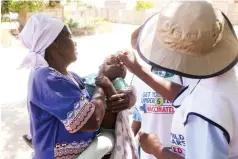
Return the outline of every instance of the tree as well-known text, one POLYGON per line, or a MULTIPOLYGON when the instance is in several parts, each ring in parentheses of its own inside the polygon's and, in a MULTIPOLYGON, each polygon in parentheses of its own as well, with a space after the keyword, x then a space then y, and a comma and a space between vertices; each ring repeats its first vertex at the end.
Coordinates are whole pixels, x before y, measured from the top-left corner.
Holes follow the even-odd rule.
POLYGON ((42 9, 44 6, 44 2, 41 0, 29 1, 25 1, 20 0, 16 1, 1 1, 1 13, 4 14, 11 12, 16 12, 18 13, 23 10, 30 12, 36 11, 42 9))
POLYGON ((9 0, 7 1, 1 1, 1 11, 2 15, 10 12, 14 12, 18 13, 19 29, 21 31, 25 24, 27 20, 27 13, 29 12, 33 12, 38 11, 44 8, 45 7, 49 7, 53 8, 59 5, 61 1, 59 0, 47 0, 49 1, 41 0, 36 0, 32 1, 26 0, 17 0, 11 1, 13 0, 9 0))
POLYGON ((48 6, 53 8, 59 5, 60 5, 61 1, 62 0, 49 0, 48 5, 48 6))
POLYGON ((137 1, 136 3, 135 10, 138 11, 143 11, 149 9, 154 8, 155 4, 152 2, 145 0, 140 0, 142 1, 137 1))
POLYGON ((28 1, 24 1, 20 0, 16 1, 12 1, 8 0, 10 1, 1 1, 1 11, 2 15, 10 12, 14 12, 18 13, 19 29, 21 31, 25 24, 27 20, 27 12, 32 12, 37 11, 43 8, 44 6, 44 2, 42 0, 28 1))
POLYGON ((9 13, 9 5, 8 1, 1 1, 1 13, 2 15, 8 13, 9 13))
POLYGON ((66 0, 66 4, 68 5, 73 4, 77 6, 77 8, 93 8, 93 5, 85 1, 79 0, 66 0))

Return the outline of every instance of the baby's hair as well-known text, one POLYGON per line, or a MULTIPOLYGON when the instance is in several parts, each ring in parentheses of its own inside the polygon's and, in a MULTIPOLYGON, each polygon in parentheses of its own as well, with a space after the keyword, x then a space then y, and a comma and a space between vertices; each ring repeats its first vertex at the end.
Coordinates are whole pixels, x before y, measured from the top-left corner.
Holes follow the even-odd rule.
MULTIPOLYGON (((114 55, 111 55, 105 58, 104 63, 105 64, 111 65, 115 65, 120 64, 120 60, 118 59, 117 54, 112 54, 114 55)), ((123 73, 122 78, 125 78, 126 76, 127 70, 125 66, 123 66, 122 70, 123 68, 123 73)))
POLYGON ((106 58, 104 62, 105 63, 115 64, 119 64, 120 62, 116 55, 111 55, 107 57, 106 58))

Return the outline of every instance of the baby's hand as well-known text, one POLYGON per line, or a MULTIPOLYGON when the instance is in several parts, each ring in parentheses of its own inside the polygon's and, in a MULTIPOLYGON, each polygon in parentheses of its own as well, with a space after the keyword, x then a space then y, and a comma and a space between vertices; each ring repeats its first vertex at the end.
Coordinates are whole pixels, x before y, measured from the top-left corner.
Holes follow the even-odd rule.
POLYGON ((99 75, 100 76, 104 76, 108 77, 111 81, 117 78, 117 77, 121 77, 124 78, 126 74, 126 70, 122 65, 118 64, 111 64, 111 65, 104 63, 104 64, 100 66, 99 75))

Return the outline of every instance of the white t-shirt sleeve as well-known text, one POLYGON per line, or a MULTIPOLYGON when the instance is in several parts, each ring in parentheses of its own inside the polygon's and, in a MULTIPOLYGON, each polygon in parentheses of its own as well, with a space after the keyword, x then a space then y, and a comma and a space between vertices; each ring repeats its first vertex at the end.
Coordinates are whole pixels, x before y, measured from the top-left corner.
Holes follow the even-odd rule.
POLYGON ((186 151, 185 158, 188 159, 227 159, 229 154, 229 147, 228 142, 224 135, 222 130, 215 126, 198 116, 194 115, 190 115, 185 126, 186 142, 186 151))

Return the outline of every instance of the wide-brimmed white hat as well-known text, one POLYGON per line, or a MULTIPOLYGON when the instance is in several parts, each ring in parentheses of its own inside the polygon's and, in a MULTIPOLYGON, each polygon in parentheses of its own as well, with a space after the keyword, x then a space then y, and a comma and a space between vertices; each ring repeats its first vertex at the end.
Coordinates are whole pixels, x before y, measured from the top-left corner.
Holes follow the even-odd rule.
POLYGON ((207 78, 219 75, 227 71, 237 63, 238 55, 238 42, 235 33, 231 24, 227 17, 219 10, 214 9, 212 5, 205 1, 172 1, 160 11, 162 12, 156 14, 150 18, 142 25, 137 41, 137 49, 139 54, 145 62, 155 67, 159 67, 169 72, 177 74, 185 77, 194 78, 207 78))

